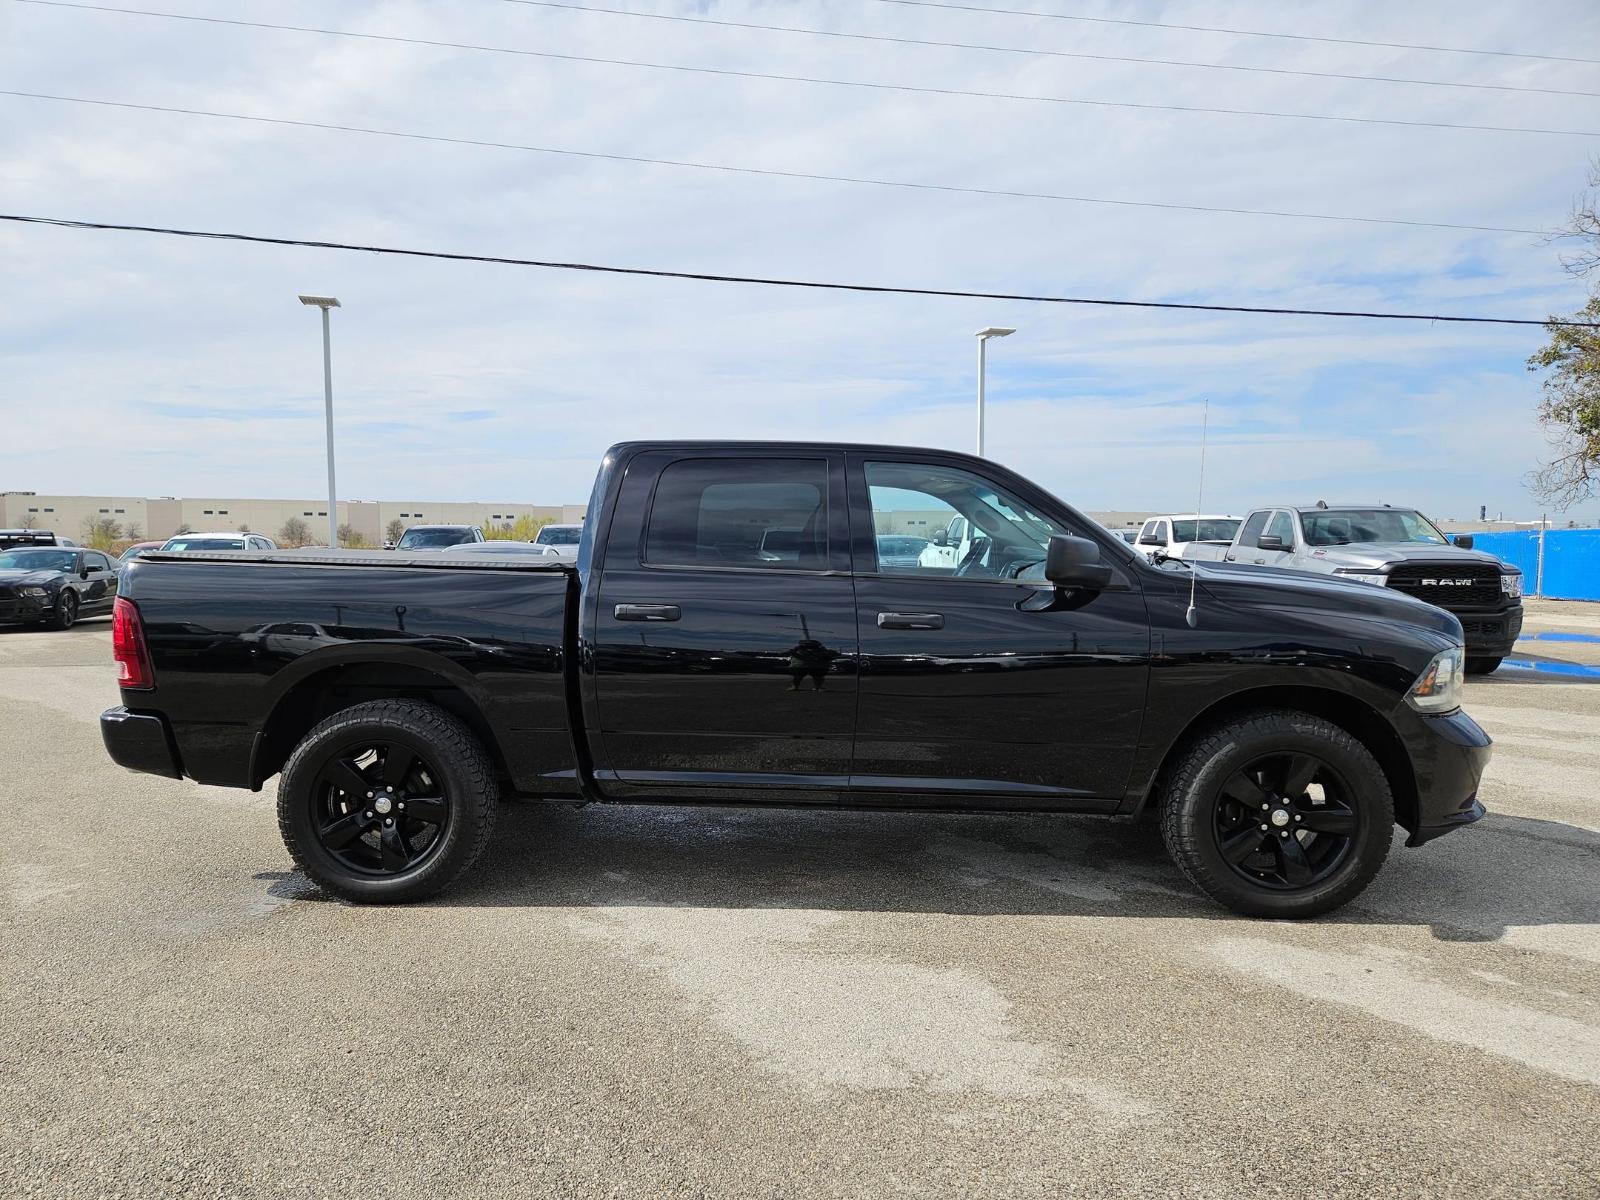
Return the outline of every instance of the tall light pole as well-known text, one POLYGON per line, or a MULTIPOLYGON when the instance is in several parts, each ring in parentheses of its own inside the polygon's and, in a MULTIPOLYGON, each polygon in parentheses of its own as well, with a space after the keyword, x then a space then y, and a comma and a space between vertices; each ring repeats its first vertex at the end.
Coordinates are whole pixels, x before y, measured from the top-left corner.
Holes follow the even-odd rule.
POLYGON ((977 332, 978 344, 978 390, 976 454, 981 457, 985 452, 985 400, 986 378, 986 351, 987 341, 991 338, 1008 336, 1016 332, 1015 328, 1002 327, 988 327, 977 332))
POLYGON ((336 487, 335 480, 335 459, 331 365, 331 342, 329 309, 342 306, 336 297, 300 295, 299 300, 303 305, 319 307, 321 311, 323 346, 328 483, 329 547, 338 548, 336 487))

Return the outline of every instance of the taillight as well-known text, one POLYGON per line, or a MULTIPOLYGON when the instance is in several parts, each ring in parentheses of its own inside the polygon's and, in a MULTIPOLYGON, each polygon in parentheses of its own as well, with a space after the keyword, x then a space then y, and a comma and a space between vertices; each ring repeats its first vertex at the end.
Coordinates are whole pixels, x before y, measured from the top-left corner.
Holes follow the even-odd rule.
POLYGON ((148 690, 154 687, 154 676, 138 610, 133 602, 119 596, 115 599, 112 628, 113 655, 118 667, 118 683, 123 690, 148 690))

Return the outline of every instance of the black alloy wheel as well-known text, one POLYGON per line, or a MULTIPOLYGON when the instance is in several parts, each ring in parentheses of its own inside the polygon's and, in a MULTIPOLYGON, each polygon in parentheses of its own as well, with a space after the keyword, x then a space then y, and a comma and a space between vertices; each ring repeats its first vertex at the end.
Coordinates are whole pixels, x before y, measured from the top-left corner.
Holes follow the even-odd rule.
POLYGON ((363 702, 334 713, 305 735, 284 765, 278 787, 278 821, 286 847, 300 869, 327 893, 357 903, 404 903, 432 896, 459 878, 481 856, 493 831, 500 792, 499 776, 483 741, 460 717, 424 700, 389 698, 363 702))
POLYGON ((1257 757, 1226 777, 1213 819, 1213 834, 1222 857, 1235 872, 1256 885, 1275 890, 1289 891, 1313 887, 1337 873, 1361 831, 1362 814, 1349 798, 1349 788, 1330 765, 1310 753, 1284 752, 1257 757))
POLYGON ((78 613, 79 603, 76 593, 70 589, 63 588, 57 600, 56 612, 52 622, 55 629, 64 630, 70 629, 75 623, 78 613))
POLYGON ((345 868, 365 874, 396 875, 420 866, 442 844, 450 816, 450 801, 439 772, 419 753, 396 740, 364 742, 335 752, 326 758, 317 772, 312 799, 316 835, 322 847, 345 868))

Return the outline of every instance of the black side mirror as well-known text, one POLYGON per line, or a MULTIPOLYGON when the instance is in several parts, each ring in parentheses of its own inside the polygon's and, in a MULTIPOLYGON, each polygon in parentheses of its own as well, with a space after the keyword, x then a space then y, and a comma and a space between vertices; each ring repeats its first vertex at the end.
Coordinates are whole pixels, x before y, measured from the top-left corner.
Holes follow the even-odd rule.
POLYGON ((1099 545, 1088 539, 1067 535, 1057 534, 1050 537, 1045 563, 1045 578, 1059 588, 1076 588, 1097 591, 1103 589, 1112 581, 1112 568, 1101 562, 1099 545))
POLYGON ((1453 541, 1456 546, 1463 549, 1469 549, 1473 548, 1474 542, 1474 537, 1470 534, 1459 534, 1454 536, 1453 541))
POLYGON ((1160 537, 1154 534, 1146 534, 1138 537, 1138 544, 1142 545, 1157 546, 1165 544, 1160 537))
POLYGON ((1258 538, 1257 547, 1264 550, 1283 551, 1287 549, 1284 539, 1276 535, 1264 534, 1258 538))

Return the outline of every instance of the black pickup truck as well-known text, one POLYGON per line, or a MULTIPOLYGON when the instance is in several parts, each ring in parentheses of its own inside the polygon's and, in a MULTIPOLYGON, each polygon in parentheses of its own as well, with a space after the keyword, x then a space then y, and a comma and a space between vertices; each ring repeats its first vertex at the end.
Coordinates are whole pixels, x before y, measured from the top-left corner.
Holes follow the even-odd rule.
POLYGON ((135 770, 254 790, 278 774, 278 823, 295 862, 328 892, 360 902, 412 901, 455 881, 486 846, 502 794, 549 800, 1157 814, 1170 854, 1195 885, 1237 912, 1272 917, 1312 916, 1350 900, 1381 868, 1398 822, 1414 846, 1483 816, 1476 794, 1491 740, 1460 708, 1464 663, 1460 622, 1441 608, 1364 584, 1248 566, 1154 562, 1017 474, 982 459, 936 450, 828 444, 633 442, 609 450, 598 473, 576 561, 288 551, 144 555, 126 570, 112 631, 124 703, 101 717, 111 757, 135 770), (957 561, 878 560, 878 536, 916 536, 958 514, 978 532, 957 561))

